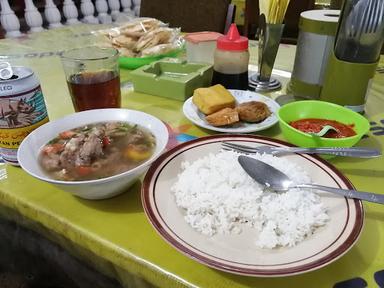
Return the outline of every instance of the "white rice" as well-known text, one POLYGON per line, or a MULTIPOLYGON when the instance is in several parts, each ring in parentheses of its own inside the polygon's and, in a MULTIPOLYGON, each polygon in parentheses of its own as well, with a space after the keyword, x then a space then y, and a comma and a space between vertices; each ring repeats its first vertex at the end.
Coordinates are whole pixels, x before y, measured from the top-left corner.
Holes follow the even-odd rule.
MULTIPOLYGON (((293 246, 314 232, 317 227, 325 225, 329 218, 319 196, 309 189, 292 189, 287 192, 281 193, 263 191, 263 187, 256 182, 245 172, 237 161, 238 153, 232 152, 221 152, 215 155, 210 154, 191 163, 187 162, 182 163, 182 172, 178 175, 178 179, 171 189, 175 196, 177 205, 185 210, 185 221, 200 233, 211 236, 216 234, 241 233, 243 225, 248 225, 258 230, 258 238, 255 243, 260 248, 272 248, 280 246, 293 246)), ((256 154, 252 156, 273 166, 288 175, 294 181, 298 183, 310 183, 311 179, 302 168, 286 159, 264 154, 256 154)))

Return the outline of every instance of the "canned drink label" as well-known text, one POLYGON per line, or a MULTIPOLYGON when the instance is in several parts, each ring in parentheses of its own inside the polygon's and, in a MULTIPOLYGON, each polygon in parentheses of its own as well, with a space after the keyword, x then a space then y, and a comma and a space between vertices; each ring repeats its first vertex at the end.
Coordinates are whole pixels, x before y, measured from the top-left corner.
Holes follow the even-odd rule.
MULTIPOLYGON (((40 86, 38 86, 31 90, 23 93, 0 98, 0 147, 7 149, 17 149, 24 138, 36 128, 49 121, 42 92, 40 86)), ((3 158, 7 158, 5 154, 3 158)))

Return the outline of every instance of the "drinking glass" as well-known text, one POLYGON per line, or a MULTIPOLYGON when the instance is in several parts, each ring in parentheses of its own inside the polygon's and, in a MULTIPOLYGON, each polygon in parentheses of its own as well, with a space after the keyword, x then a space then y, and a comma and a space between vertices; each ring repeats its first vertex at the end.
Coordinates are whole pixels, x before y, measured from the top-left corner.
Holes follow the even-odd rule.
POLYGON ((119 51, 113 48, 85 47, 70 50, 63 53, 61 59, 65 73, 68 86, 72 101, 76 112, 90 109, 111 108, 120 108, 121 104, 121 97, 118 59, 119 51))

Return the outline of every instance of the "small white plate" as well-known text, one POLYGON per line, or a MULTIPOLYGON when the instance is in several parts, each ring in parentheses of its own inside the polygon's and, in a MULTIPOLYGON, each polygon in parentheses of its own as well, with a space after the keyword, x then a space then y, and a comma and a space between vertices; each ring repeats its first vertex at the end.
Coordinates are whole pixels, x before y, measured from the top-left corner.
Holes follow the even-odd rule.
POLYGON ((270 110, 272 114, 267 118, 263 121, 259 123, 254 123, 240 122, 232 125, 217 127, 210 125, 205 119, 205 115, 201 112, 197 108, 192 101, 192 97, 186 100, 183 106, 183 112, 186 117, 192 122, 198 126, 207 129, 219 132, 230 133, 249 133, 258 131, 266 129, 272 126, 278 122, 277 114, 277 110, 280 108, 279 104, 272 99, 257 93, 251 91, 239 90, 229 90, 236 100, 237 104, 252 101, 258 101, 263 102, 267 105, 270 110))

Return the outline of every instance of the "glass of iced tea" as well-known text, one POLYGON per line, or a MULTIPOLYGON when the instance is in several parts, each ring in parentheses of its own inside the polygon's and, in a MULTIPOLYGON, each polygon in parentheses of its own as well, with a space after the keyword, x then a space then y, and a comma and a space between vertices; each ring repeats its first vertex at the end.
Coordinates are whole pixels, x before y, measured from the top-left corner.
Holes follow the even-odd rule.
POLYGON ((109 108, 119 108, 121 104, 120 82, 118 61, 119 51, 113 48, 102 48, 93 46, 88 47, 73 49, 63 53, 61 58, 66 77, 66 79, 74 107, 76 112, 90 109, 109 108))

